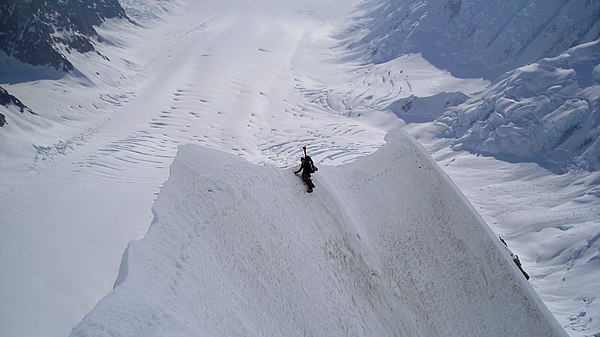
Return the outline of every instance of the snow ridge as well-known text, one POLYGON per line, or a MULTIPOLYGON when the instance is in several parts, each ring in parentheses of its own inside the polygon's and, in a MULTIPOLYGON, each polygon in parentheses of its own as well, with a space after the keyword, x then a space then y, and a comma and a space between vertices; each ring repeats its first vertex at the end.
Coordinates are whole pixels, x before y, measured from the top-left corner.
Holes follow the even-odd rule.
POLYGON ((299 179, 291 175, 291 170, 252 164, 237 156, 193 145, 181 146, 153 210, 155 217, 146 237, 129 245, 115 289, 95 307, 73 331, 72 336, 298 336, 302 335, 321 336, 456 336, 475 335, 498 336, 563 336, 564 332, 511 261, 507 252, 456 188, 421 146, 403 131, 393 131, 386 136, 386 144, 374 154, 338 167, 322 166, 315 178, 317 186, 315 193, 306 195, 299 179))

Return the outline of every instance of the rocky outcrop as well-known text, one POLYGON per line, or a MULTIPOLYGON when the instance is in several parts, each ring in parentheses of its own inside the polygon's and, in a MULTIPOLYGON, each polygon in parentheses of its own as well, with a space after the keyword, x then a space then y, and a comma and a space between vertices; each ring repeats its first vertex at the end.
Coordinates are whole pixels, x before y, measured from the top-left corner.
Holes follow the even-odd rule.
MULTIPOLYGON (((8 93, 4 88, 0 87, 0 105, 1 105, 7 108, 16 108, 22 113, 27 112, 34 115, 38 115, 35 112, 25 105, 17 98, 8 93)), ((6 124, 6 119, 4 115, 0 113, 0 128, 6 124)))
POLYGON ((0 49, 10 56, 15 58, 24 63, 35 65, 47 65, 59 70, 68 71, 73 69, 73 65, 69 61, 65 55, 73 50, 83 53, 95 50, 94 45, 91 38, 99 38, 94 26, 101 24, 106 18, 127 18, 126 13, 117 0, 95 0, 91 1, 75 0, 32 0, 28 1, 14 0, 0 2, 0 49))

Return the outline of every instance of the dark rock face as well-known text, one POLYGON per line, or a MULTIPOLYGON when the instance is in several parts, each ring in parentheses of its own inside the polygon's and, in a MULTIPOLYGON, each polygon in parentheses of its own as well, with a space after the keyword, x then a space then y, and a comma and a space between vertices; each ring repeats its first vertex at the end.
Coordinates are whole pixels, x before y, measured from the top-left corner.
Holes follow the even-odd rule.
POLYGON ((68 71, 73 69, 73 66, 62 53, 73 50, 83 53, 95 50, 91 37, 99 37, 93 26, 101 24, 106 18, 127 18, 125 12, 117 0, 1 0, 0 5, 0 50, 24 63, 35 65, 49 65, 59 70, 68 71))
MULTIPOLYGON (((37 115, 35 112, 25 105, 17 98, 8 93, 4 88, 0 87, 0 105, 7 107, 7 108, 14 107, 18 108, 21 113, 26 112, 31 113, 29 114, 37 115)), ((6 124, 6 119, 4 115, 0 113, 0 128, 6 124)))

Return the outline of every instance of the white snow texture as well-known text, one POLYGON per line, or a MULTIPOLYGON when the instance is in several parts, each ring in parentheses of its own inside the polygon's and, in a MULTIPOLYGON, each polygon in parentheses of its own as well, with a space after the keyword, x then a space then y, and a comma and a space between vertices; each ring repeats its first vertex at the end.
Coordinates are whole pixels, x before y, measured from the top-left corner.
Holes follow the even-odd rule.
POLYGON ((182 145, 171 168, 171 174, 153 209, 155 218, 146 237, 131 244, 124 255, 119 278, 115 288, 74 330, 71 336, 460 336, 562 336, 564 332, 511 261, 507 252, 462 195, 421 146, 403 131, 394 131, 386 137, 387 144, 374 154, 339 167, 323 166, 315 176, 317 187, 314 194, 306 194, 301 182, 290 170, 252 164, 237 156, 194 145, 182 145))
POLYGON ((562 174, 571 168, 582 168, 592 170, 600 170, 600 39, 592 42, 573 48, 554 58, 544 59, 534 64, 522 67, 507 74, 494 83, 482 96, 478 96, 463 104, 450 108, 438 121, 448 125, 445 136, 458 138, 456 148, 513 160, 536 162, 562 174))
POLYGON ((406 53, 421 53, 434 65, 449 70, 455 75, 459 76, 492 78, 517 67, 543 58, 556 56, 574 46, 597 39, 600 34, 600 2, 588 0, 573 1, 565 0, 514 0, 508 1, 464 0, 431 1, 409 0, 389 0, 383 1, 371 0, 369 7, 374 8, 375 15, 366 25, 368 32, 361 41, 360 45, 367 44, 370 59, 377 63, 386 62, 406 53))
POLYGON ((72 331, 73 336, 203 336, 207 335, 418 336, 551 336, 564 334, 554 319, 573 337, 600 336, 600 43, 600 0, 254 0, 120 0, 133 21, 108 20, 96 29, 102 40, 94 43, 99 53, 65 54, 76 69, 67 75, 50 68, 27 66, 0 52, 0 85, 37 114, 23 113, 16 106, 0 107, 7 124, 0 128, 0 337, 64 337, 72 331), (315 193, 309 195, 292 171, 304 144, 318 165, 315 193), (502 236, 532 278, 526 282, 495 235, 502 236), (399 125, 425 147, 452 183, 413 139, 398 131, 387 133, 399 125))

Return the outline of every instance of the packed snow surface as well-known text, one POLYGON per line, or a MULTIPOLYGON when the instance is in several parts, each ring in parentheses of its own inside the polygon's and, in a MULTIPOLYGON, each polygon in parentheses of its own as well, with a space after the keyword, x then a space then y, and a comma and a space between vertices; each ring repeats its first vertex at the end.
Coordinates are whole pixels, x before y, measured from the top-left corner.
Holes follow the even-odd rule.
POLYGON ((74 330, 71 336, 414 336, 556 336, 566 335, 510 259, 508 252, 425 150, 403 131, 395 131, 386 137, 387 143, 377 152, 352 163, 336 167, 322 166, 314 177, 317 186, 314 193, 308 195, 301 180, 293 175, 291 169, 278 169, 270 165, 256 165, 234 155, 191 145, 181 147, 153 210, 154 220, 147 235, 142 240, 132 242, 124 255, 117 286, 74 330))

